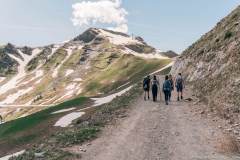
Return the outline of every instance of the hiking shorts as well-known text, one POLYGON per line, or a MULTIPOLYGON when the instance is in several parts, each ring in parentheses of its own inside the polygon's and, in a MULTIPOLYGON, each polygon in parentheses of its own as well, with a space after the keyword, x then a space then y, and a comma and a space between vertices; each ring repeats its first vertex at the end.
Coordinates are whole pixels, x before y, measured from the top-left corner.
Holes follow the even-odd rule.
POLYGON ((178 85, 176 86, 177 92, 182 92, 183 90, 183 86, 182 85, 178 85))
POLYGON ((148 88, 144 88, 144 91, 149 92, 150 91, 150 87, 146 87, 148 88))

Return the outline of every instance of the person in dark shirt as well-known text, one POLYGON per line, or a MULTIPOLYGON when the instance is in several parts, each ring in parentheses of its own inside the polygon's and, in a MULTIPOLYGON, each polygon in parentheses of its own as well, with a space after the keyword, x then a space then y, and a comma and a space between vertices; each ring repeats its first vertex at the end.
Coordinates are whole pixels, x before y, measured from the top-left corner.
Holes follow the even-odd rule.
POLYGON ((155 74, 152 81, 152 91, 153 101, 156 102, 157 100, 158 93, 159 83, 155 74))
POLYGON ((169 81, 169 77, 167 76, 166 75, 165 80, 163 84, 163 88, 162 89, 165 96, 165 102, 167 106, 169 103, 169 95, 171 91, 172 87, 171 89, 172 85, 171 87, 171 82, 169 81))
POLYGON ((180 96, 181 94, 181 99, 183 99, 183 95, 184 81, 182 77, 182 75, 180 72, 176 78, 175 83, 175 85, 177 90, 178 96, 177 100, 180 101, 180 96))
POLYGON ((144 100, 148 99, 147 98, 147 96, 149 101, 150 97, 149 93, 150 89, 150 85, 151 81, 150 76, 148 76, 144 78, 143 83, 144 96, 144 100))
POLYGON ((169 80, 171 84, 171 90, 169 94, 169 101, 171 101, 172 93, 173 90, 174 92, 174 83, 172 75, 170 73, 169 77, 169 80))

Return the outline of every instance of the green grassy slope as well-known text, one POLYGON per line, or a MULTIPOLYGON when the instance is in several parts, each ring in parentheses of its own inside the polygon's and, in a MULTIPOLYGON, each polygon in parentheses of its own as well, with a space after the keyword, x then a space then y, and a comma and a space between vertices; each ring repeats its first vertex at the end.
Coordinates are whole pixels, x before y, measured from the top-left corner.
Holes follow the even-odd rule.
POLYGON ((73 107, 76 107, 77 109, 84 108, 84 104, 88 103, 88 98, 82 97, 81 97, 63 103, 58 105, 41 111, 23 118, 20 118, 0 125, 0 154, 0 156, 2 151, 9 149, 13 146, 20 145, 28 144, 29 142, 34 141, 40 139, 44 136, 46 136, 50 134, 55 131, 52 127, 57 119, 61 116, 66 113, 61 114, 56 114, 52 115, 51 113, 56 111, 73 107), (3 149, 1 146, 4 146, 3 149))
MULTIPOLYGON (((116 59, 109 65, 102 70, 92 73, 94 74, 89 74, 88 78, 85 80, 85 84, 84 95, 89 95, 93 96, 98 94, 99 93, 108 93, 111 91, 128 82, 135 83, 141 79, 145 76, 162 67, 170 63, 172 61, 170 60, 160 60, 154 59, 150 60, 146 60, 136 57, 132 55, 120 55, 120 57, 116 59)), ((100 62, 104 64, 104 60, 100 62)), ((97 61, 98 65, 100 64, 97 61)))

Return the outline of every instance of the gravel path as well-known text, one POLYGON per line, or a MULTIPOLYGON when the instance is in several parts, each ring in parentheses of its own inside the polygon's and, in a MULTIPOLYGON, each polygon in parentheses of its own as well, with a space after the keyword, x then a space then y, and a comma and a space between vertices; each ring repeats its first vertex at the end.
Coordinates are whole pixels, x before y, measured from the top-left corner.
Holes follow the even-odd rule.
MULTIPOLYGON (((204 118, 201 114, 194 111, 193 107, 193 102, 173 102, 168 106, 166 106, 162 103, 154 103, 151 101, 145 101, 139 98, 132 108, 127 117, 118 121, 116 125, 106 127, 101 136, 90 144, 86 144, 82 146, 75 146, 69 149, 73 152, 82 154, 82 159, 85 160, 239 160, 240 158, 231 152, 232 146, 231 138, 224 134, 222 132, 211 120, 204 118)), ((176 99, 176 95, 174 95, 174 99, 176 99)))

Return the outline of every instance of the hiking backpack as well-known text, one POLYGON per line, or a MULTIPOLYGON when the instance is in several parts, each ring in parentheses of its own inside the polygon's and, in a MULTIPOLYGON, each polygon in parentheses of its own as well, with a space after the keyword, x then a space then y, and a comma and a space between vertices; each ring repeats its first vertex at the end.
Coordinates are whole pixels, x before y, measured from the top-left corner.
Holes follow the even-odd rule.
POLYGON ((176 82, 177 86, 181 86, 183 84, 183 80, 182 77, 178 76, 180 77, 177 77, 176 82))
POLYGON ((143 88, 146 89, 148 88, 148 79, 146 77, 143 82, 143 88))

